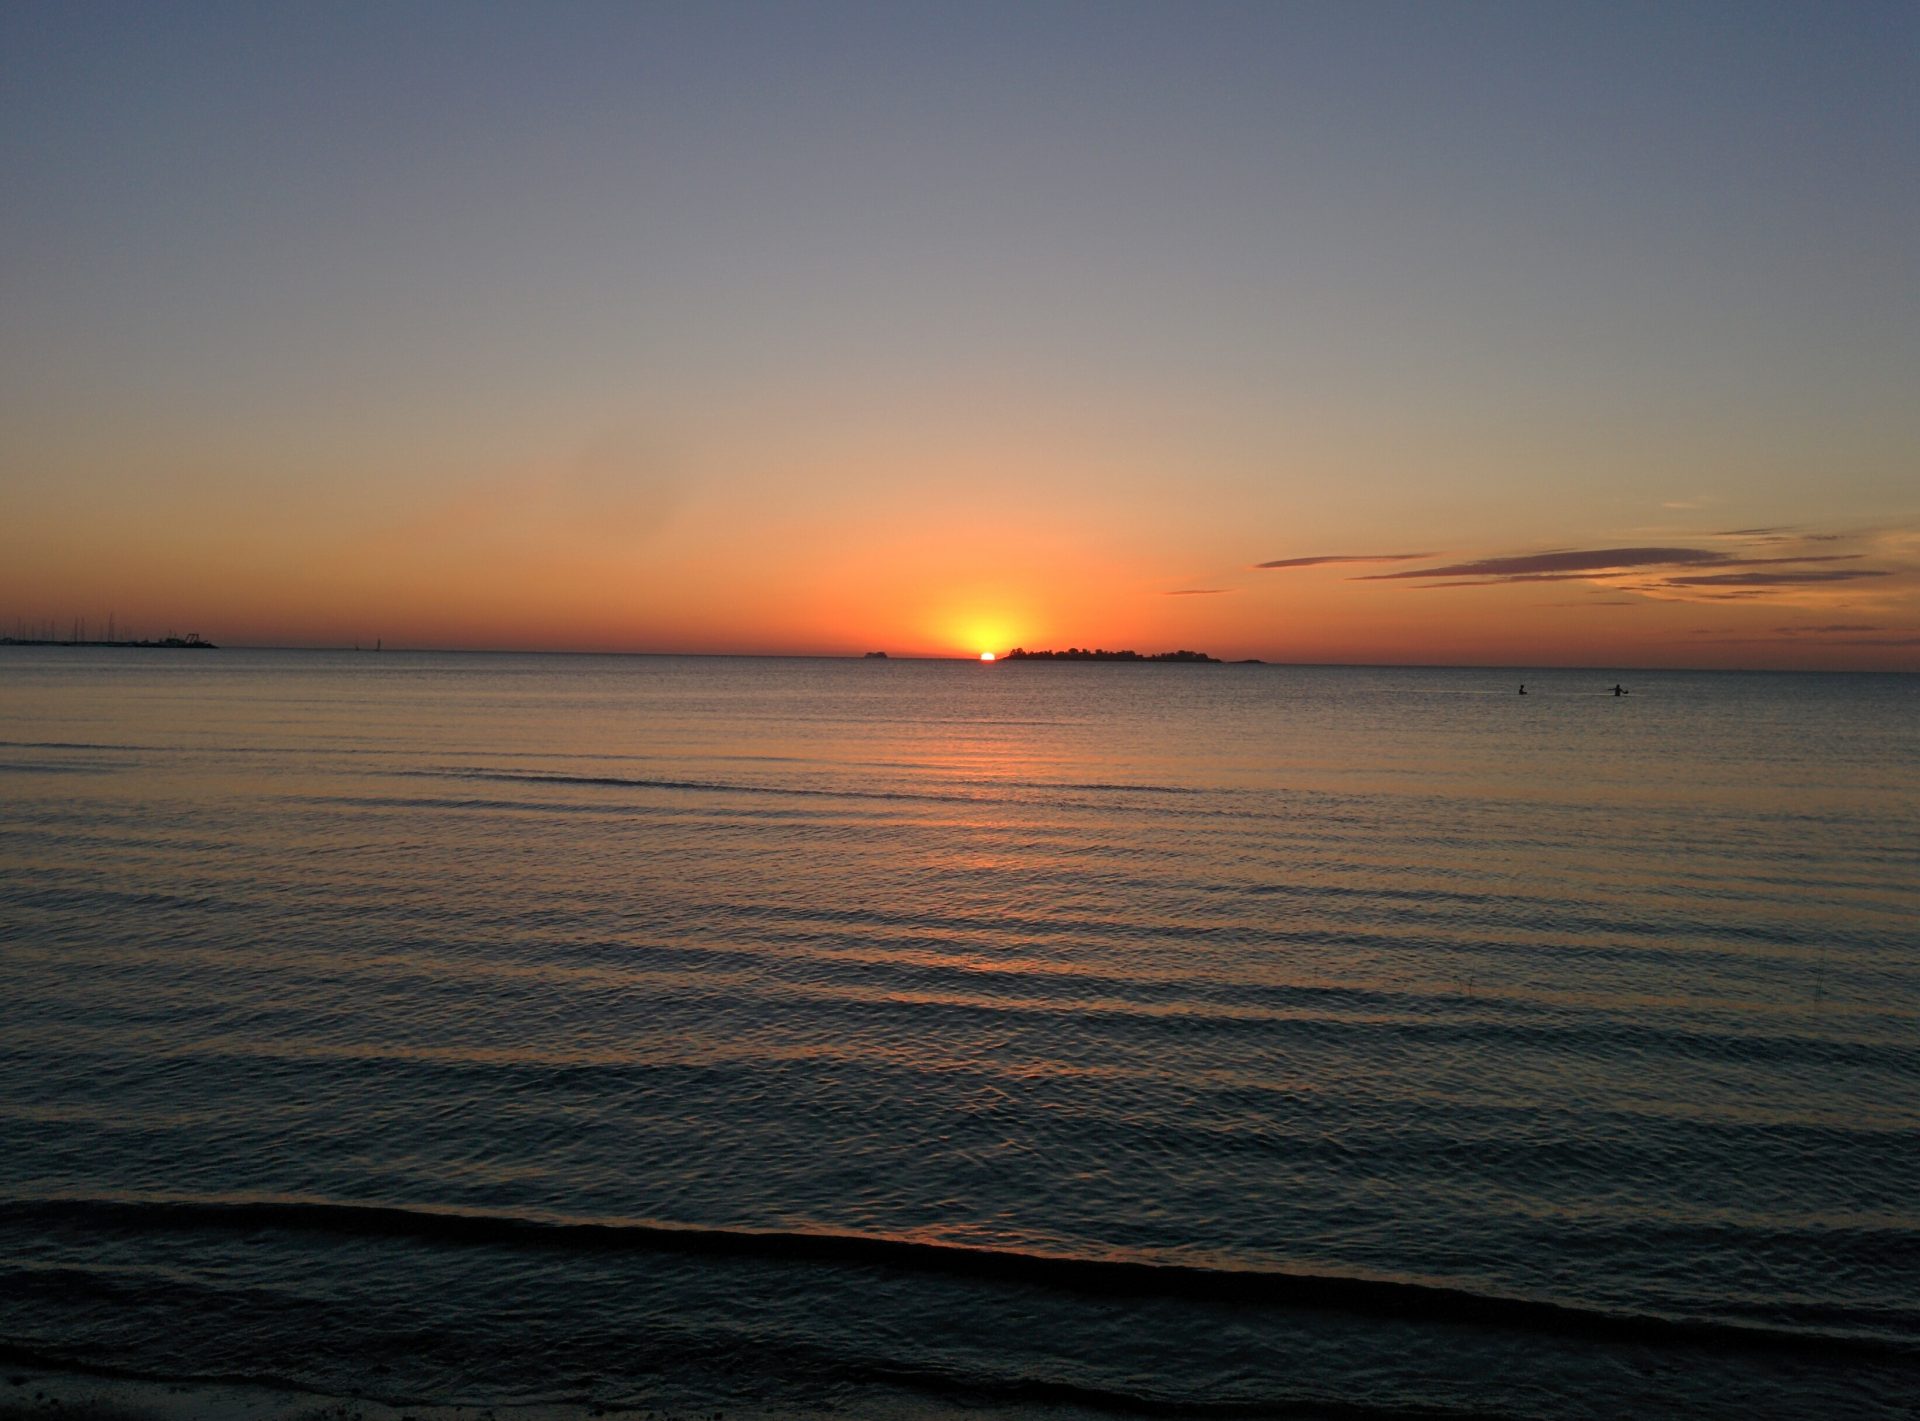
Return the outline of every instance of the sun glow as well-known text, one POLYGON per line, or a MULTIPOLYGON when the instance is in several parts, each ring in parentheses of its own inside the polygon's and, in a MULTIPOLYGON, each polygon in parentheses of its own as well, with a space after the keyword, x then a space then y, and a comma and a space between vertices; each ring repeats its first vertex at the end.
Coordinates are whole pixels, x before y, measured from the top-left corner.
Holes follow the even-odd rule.
POLYGON ((1033 641, 1036 635, 1032 620, 1024 611, 1006 606, 1003 597, 967 589, 963 605, 949 604, 948 608, 937 611, 927 621, 928 640, 945 645, 942 654, 984 661, 998 659, 1007 648, 1033 641))

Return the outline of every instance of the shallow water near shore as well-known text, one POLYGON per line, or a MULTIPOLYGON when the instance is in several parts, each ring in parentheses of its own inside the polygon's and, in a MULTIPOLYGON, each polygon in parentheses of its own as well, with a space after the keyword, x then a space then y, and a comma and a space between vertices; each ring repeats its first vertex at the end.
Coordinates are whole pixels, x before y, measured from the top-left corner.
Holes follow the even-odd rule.
POLYGON ((868 1413, 946 1406, 1254 1415, 1897 1415, 1919 1395, 1920 678, 1895 676, 313 653, 3 649, 0 671, 0 1349, 32 1364, 182 1379, 226 1378, 399 1403, 868 1413))

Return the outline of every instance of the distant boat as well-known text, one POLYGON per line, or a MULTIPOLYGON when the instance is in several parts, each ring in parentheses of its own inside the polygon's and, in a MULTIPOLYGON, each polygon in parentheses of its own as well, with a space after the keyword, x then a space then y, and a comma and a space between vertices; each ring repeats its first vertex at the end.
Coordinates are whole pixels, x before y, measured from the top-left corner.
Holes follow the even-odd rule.
POLYGON ((885 651, 876 650, 865 653, 863 659, 889 659, 889 654, 885 651))

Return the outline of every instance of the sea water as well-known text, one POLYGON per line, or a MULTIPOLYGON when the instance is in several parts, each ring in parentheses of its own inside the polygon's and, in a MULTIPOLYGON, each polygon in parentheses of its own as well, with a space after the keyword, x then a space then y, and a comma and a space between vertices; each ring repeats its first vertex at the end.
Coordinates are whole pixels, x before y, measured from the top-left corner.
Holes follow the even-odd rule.
POLYGON ((246 1377, 328 1393, 417 1401, 861 1411, 939 1404, 1253 1414, 1778 1417, 1899 1415, 1920 1388, 1920 679, 1903 676, 52 649, 0 650, 0 1347, 17 1360, 164 1377, 246 1377))

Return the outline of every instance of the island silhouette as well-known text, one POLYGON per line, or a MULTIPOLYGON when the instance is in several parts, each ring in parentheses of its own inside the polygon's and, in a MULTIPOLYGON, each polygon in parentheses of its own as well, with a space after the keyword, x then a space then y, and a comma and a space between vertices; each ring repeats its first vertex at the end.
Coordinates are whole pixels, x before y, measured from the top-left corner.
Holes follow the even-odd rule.
POLYGON ((1051 650, 1029 651, 1017 646, 1005 654, 1000 660, 1056 660, 1079 661, 1157 662, 1220 664, 1219 659, 1198 651, 1180 650, 1156 654, 1143 654, 1133 650, 1084 649, 1073 646, 1063 651, 1051 650))

